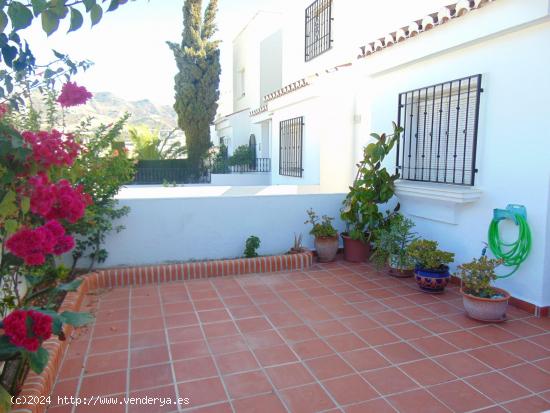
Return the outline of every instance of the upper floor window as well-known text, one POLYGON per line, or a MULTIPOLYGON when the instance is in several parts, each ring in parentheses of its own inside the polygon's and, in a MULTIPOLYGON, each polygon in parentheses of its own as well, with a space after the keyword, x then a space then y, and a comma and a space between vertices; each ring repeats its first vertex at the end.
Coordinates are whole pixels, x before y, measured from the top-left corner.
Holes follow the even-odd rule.
POLYGON ((330 49, 332 44, 332 0, 315 0, 310 6, 306 8, 305 15, 305 61, 309 61, 330 49))
POLYGON ((482 75, 472 76, 401 93, 399 96, 398 123, 404 129, 397 145, 397 169, 401 179, 407 180, 466 185, 474 185, 476 169, 476 150, 482 75))
POLYGON ((302 177, 303 170, 302 165, 303 124, 303 117, 298 117, 280 122, 279 163, 279 174, 285 176, 298 177, 302 177))

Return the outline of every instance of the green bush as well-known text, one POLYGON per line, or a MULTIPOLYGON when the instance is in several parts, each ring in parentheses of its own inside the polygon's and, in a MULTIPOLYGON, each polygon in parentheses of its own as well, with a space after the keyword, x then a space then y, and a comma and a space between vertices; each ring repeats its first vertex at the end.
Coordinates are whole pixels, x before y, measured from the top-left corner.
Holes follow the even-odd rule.
POLYGON ((256 236, 252 235, 246 241, 245 245, 244 256, 247 258, 251 258, 258 257, 257 249, 258 249, 261 243, 260 239, 256 236))
POLYGON ((324 214, 320 220, 318 216, 313 210, 314 209, 309 209, 307 212, 309 219, 303 223, 308 224, 308 223, 312 225, 312 228, 309 233, 315 237, 334 237, 338 235, 337 230, 333 227, 332 222, 335 219, 324 214))
POLYGON ((485 256, 483 256, 478 259, 473 259, 471 262, 463 264, 457 267, 457 274, 455 274, 461 278, 464 292, 471 295, 484 298, 489 298, 493 296, 495 292, 491 284, 491 283, 497 279, 495 268, 503 263, 501 259, 489 259, 485 256))
POLYGON ((440 270, 450 263, 454 261, 454 253, 443 251, 438 249, 438 243, 435 241, 418 239, 411 242, 407 249, 409 256, 414 259, 414 260, 419 267, 425 270, 440 270))
POLYGON ((387 221, 387 225, 377 229, 374 233, 373 240, 374 251, 370 258, 378 268, 385 266, 390 256, 394 256, 397 260, 396 264, 402 268, 409 268, 414 265, 412 258, 408 255, 407 249, 411 242, 416 239, 416 235, 411 231, 414 226, 414 222, 400 214, 397 213, 390 216, 387 221))
POLYGON ((235 149, 233 155, 229 157, 229 165, 233 166, 237 166, 250 165, 253 161, 253 154, 248 145, 241 145, 235 149))

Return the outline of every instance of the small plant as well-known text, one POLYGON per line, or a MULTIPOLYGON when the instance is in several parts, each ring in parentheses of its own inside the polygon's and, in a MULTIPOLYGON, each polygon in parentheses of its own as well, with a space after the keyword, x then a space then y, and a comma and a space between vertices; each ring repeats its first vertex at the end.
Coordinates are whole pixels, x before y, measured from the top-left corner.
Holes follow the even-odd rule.
POLYGON ((335 219, 324 214, 320 219, 313 209, 309 209, 307 212, 309 219, 303 223, 312 225, 312 229, 310 230, 310 234, 317 238, 318 237, 325 237, 332 238, 337 236, 337 230, 333 227, 332 222, 335 219))
POLYGON ((376 266, 380 268, 386 265, 391 255, 392 263, 399 268, 410 268, 414 266, 414 262, 408 253, 407 248, 416 238, 416 234, 411 231, 414 226, 414 222, 400 214, 391 214, 387 221, 387 225, 374 231, 373 243, 375 250, 370 259, 374 262, 376 266))
POLYGON ((249 146, 250 145, 241 145, 234 150, 233 155, 229 157, 228 162, 229 160, 229 165, 234 166, 241 166, 250 165, 253 161, 253 154, 249 146))
POLYGON ((256 236, 253 235, 247 238, 245 245, 244 256, 247 258, 251 258, 258 257, 257 249, 259 248, 261 243, 260 239, 256 236))
POLYGON ((294 234, 294 240, 293 245, 289 252, 292 253, 300 253, 304 251, 304 247, 302 245, 302 234, 294 234))
POLYGON ((441 270, 445 268, 447 264, 451 263, 454 259, 454 253, 443 251, 438 249, 438 243, 435 241, 418 239, 411 242, 407 249, 408 255, 415 261, 416 265, 425 270, 441 270))
POLYGON ((478 259, 474 259, 470 262, 458 266, 456 275, 461 278, 463 291, 467 294, 483 298, 492 298, 497 294, 491 284, 491 283, 497 279, 495 268, 503 263, 501 259, 490 259, 485 256, 483 256, 478 259))

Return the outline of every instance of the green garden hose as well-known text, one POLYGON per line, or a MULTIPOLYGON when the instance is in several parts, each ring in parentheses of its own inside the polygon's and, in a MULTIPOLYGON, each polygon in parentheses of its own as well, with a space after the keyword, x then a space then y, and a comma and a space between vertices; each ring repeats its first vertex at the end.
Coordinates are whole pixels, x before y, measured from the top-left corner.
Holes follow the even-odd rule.
POLYGON ((509 277, 515 273, 523 262, 527 259, 531 248, 531 234, 526 217, 525 208, 522 210, 515 206, 509 205, 506 210, 495 210, 494 217, 489 227, 488 240, 489 246, 495 257, 503 260, 503 265, 510 267, 515 267, 510 274, 499 276, 496 278, 505 278, 509 277), (511 243, 507 243, 501 240, 498 226, 501 219, 513 219, 518 227, 518 237, 516 241, 511 243))

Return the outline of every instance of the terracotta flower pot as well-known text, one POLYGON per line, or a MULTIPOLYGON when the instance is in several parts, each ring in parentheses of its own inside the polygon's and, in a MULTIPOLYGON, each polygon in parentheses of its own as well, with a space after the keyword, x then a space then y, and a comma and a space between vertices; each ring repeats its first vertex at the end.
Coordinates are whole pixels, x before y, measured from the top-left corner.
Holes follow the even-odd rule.
POLYGON ((370 245, 360 240, 355 240, 351 238, 346 234, 342 234, 343 241, 344 245, 344 257, 346 261, 353 262, 366 262, 370 255, 370 245))
POLYGON ((436 270, 430 270, 421 268, 417 266, 414 271, 415 277, 416 282, 422 291, 430 293, 442 293, 448 284, 450 277, 449 269, 448 266, 444 266, 442 269, 436 270))
POLYGON ((494 290, 504 296, 500 298, 484 298, 471 295, 466 293, 462 289, 461 292, 463 295, 463 304, 468 316, 474 319, 482 321, 495 322, 505 321, 506 317, 506 313, 510 296, 508 292, 499 288, 494 288, 494 290))
POLYGON ((316 237, 314 242, 318 258, 320 262, 330 262, 334 260, 336 256, 338 249, 338 235, 332 237, 316 237))
POLYGON ((388 271, 390 275, 399 278, 408 278, 414 276, 414 267, 404 267, 399 264, 399 259, 394 255, 390 255, 388 258, 388 265, 389 269, 388 271))

